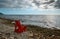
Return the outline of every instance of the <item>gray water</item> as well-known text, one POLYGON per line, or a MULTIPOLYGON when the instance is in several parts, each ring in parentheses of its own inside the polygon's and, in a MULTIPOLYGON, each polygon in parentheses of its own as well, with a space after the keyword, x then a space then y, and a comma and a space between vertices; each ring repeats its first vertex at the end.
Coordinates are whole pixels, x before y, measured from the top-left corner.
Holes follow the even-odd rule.
POLYGON ((37 25, 43 27, 48 27, 49 28, 54 27, 58 27, 59 29, 60 25, 60 15, 3 15, 5 16, 0 16, 1 17, 3 17, 9 19, 16 20, 14 19, 19 19, 20 20, 22 24, 26 24, 37 25))

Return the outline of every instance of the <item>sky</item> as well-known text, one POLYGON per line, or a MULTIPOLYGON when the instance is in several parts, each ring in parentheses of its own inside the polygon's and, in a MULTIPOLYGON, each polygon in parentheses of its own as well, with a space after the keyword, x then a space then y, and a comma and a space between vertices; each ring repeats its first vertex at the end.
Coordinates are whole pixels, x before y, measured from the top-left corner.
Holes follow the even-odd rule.
POLYGON ((59 9, 53 10, 55 9, 32 9, 30 8, 26 9, 14 8, 0 8, 0 12, 2 12, 4 14, 19 14, 17 15, 22 14, 59 14, 60 12, 60 10, 59 9))
POLYGON ((56 14, 60 13, 60 0, 0 0, 0 12, 2 12, 4 14, 55 14, 56 12, 56 14))

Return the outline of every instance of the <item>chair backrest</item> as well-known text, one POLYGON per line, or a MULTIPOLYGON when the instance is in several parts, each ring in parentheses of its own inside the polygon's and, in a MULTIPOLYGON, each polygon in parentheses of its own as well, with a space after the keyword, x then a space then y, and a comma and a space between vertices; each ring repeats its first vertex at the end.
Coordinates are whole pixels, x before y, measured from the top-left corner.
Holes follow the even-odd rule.
POLYGON ((20 20, 15 20, 15 30, 13 31, 18 32, 22 32, 26 30, 26 26, 23 26, 20 22, 20 20), (18 27, 18 28, 17 29, 17 27, 18 27))
POLYGON ((17 26, 21 26, 20 20, 15 20, 15 25, 17 26))

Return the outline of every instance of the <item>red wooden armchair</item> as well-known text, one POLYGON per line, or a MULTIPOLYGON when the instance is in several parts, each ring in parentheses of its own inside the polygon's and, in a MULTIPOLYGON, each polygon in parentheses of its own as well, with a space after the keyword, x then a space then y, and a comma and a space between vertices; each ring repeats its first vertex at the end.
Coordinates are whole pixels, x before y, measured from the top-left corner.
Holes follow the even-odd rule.
POLYGON ((15 30, 14 31, 18 33, 22 32, 26 30, 26 26, 22 25, 20 22, 20 20, 15 20, 15 30))

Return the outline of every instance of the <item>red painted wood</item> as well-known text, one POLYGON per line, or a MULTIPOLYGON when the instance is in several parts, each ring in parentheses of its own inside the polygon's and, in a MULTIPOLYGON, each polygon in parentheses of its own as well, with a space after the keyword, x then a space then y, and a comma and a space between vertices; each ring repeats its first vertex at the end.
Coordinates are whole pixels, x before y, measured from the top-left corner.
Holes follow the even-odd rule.
POLYGON ((15 30, 13 31, 20 33, 18 32, 22 32, 26 30, 26 26, 25 26, 20 23, 20 20, 15 20, 15 30))

